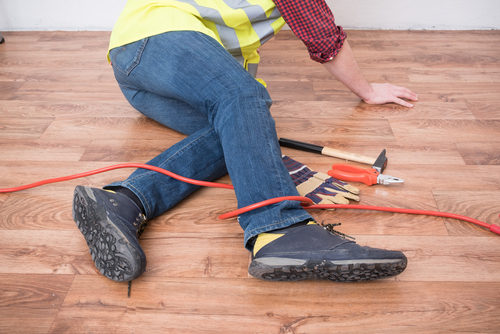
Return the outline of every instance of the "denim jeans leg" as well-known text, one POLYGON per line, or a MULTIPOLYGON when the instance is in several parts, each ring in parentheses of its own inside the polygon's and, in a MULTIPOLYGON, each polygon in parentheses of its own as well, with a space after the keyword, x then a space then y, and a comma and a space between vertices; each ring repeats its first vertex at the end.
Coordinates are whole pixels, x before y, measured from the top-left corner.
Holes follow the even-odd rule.
MULTIPOLYGON (((224 159, 218 137, 211 126, 207 126, 172 146, 151 160, 147 164, 165 169, 182 176, 198 180, 213 181, 227 174, 224 159)), ((145 210, 146 217, 150 219, 156 217, 169 209, 200 187, 198 186, 183 182, 157 172, 144 169, 138 169, 124 181, 114 183, 108 186, 120 186, 127 187, 139 197, 145 210)))
MULTIPOLYGON (((131 104, 145 114, 170 127, 179 129, 184 126, 172 122, 182 110, 182 105, 200 119, 206 119, 208 124, 155 158, 149 163, 162 166, 171 165, 179 170, 168 169, 187 177, 205 180, 215 177, 226 171, 221 166, 226 167, 235 188, 239 208, 271 198, 298 194, 282 162, 274 121, 269 110, 271 100, 265 88, 248 74, 236 60, 214 39, 197 32, 171 32, 151 37, 111 53, 117 79, 131 104), (145 100, 140 102, 141 91, 181 103, 176 108, 166 107, 159 103, 157 108, 147 108, 145 100), (200 162, 211 161, 207 165, 215 166, 209 173, 200 173, 200 162), (134 92, 128 95, 127 90, 134 92)), ((240 215, 239 222, 245 233, 245 246, 249 239, 260 233, 288 226, 294 223, 311 218, 297 201, 286 201, 240 215)), ((187 193, 179 184, 176 194, 157 181, 150 172, 137 171, 124 183, 140 190, 141 196, 152 202, 169 202, 172 206, 187 193), (146 176, 137 177, 136 172, 146 176)), ((158 209, 152 209, 150 213, 153 217, 167 206, 157 205, 158 209)))

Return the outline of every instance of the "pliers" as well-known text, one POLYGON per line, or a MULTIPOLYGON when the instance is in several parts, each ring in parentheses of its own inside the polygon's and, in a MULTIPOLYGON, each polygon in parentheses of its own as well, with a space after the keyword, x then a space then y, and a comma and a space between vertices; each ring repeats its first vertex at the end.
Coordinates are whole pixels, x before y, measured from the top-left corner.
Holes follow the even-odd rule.
POLYGON ((388 185, 394 183, 403 183, 404 180, 387 175, 379 174, 381 173, 374 168, 366 169, 350 165, 342 164, 334 164, 331 170, 328 171, 328 175, 343 181, 347 181, 360 182, 364 183, 369 186, 376 184, 388 185))

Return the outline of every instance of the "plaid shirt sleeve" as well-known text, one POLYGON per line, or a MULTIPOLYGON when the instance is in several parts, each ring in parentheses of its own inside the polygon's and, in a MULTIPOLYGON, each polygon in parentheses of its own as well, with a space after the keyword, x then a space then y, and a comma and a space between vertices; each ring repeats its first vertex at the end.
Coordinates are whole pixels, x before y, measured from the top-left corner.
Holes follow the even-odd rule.
POLYGON ((339 52, 344 42, 346 35, 342 27, 335 24, 333 15, 325 0, 273 0, 285 21, 297 37, 303 41, 307 48, 311 59, 320 63, 324 63, 333 59, 339 52))

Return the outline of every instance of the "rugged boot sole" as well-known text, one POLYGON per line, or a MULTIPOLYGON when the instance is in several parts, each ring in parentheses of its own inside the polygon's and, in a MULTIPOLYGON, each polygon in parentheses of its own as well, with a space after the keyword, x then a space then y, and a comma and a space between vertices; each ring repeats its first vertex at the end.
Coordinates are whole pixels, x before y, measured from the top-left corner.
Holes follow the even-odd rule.
POLYGON ((260 258, 252 261, 249 270, 250 275, 264 280, 275 281, 296 281, 310 279, 323 279, 338 282, 347 282, 368 281, 397 275, 404 271, 407 265, 407 259, 375 260, 370 260, 366 259, 357 261, 353 260, 344 261, 312 260, 291 259, 283 258, 260 258))
POLYGON ((75 189, 73 203, 72 214, 77 226, 85 238, 93 261, 96 267, 103 275, 112 280, 121 282, 126 281, 130 281, 138 277, 145 271, 146 265, 146 260, 144 252, 139 248, 134 247, 124 234, 108 216, 105 207, 97 203, 96 199, 90 187, 77 186, 75 189))

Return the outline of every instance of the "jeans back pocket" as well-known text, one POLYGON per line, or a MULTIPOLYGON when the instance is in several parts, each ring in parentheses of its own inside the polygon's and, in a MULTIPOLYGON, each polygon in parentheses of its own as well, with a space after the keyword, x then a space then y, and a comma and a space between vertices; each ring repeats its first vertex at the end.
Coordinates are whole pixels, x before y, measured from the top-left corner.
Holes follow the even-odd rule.
POLYGON ((144 50, 147 44, 148 38, 147 38, 122 46, 111 49, 109 54, 112 66, 119 71, 128 76, 131 72, 140 62, 141 57, 144 50))

